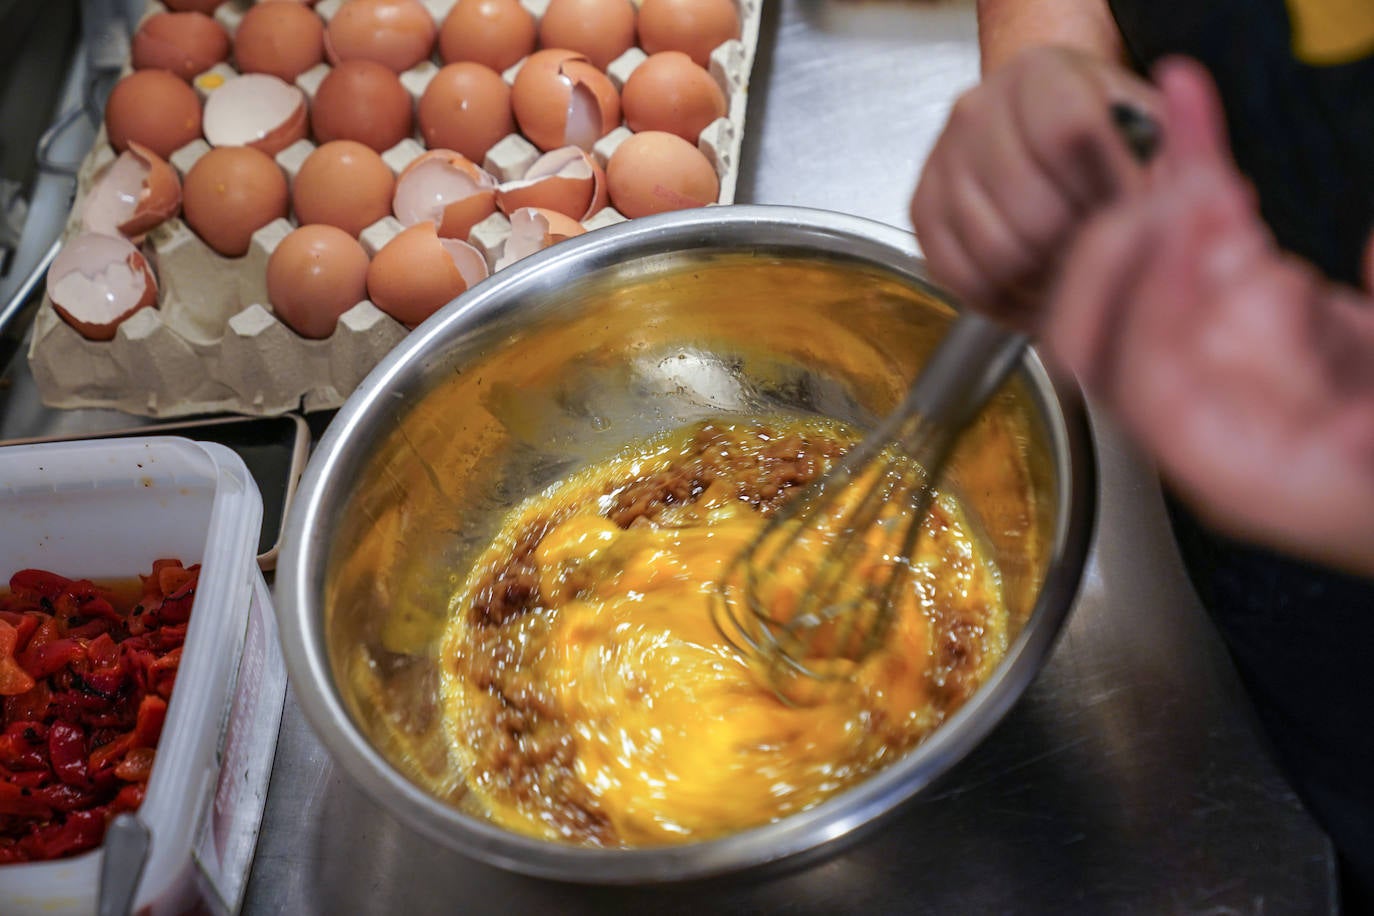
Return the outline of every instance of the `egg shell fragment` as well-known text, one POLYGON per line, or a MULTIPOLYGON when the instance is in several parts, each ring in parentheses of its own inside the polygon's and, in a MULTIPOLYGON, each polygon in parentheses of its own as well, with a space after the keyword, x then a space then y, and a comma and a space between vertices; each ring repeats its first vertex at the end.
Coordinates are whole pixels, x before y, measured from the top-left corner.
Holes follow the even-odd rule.
POLYGON ((503 269, 518 260, 538 252, 556 243, 585 233, 586 229, 577 221, 555 211, 539 208, 527 207, 515 210, 510 216, 510 234, 501 257, 497 263, 497 269, 503 269))
POLYGON ((300 89, 270 74, 258 73, 243 75, 227 81, 209 94, 204 109, 204 132, 206 140, 213 146, 246 146, 258 149, 271 157, 307 135, 307 110, 306 97, 300 89))
POLYGON ((176 173, 166 161, 135 141, 131 141, 127 150, 119 155, 87 194, 82 211, 82 225, 88 230, 110 235, 119 234, 132 238, 137 238, 178 213, 182 198, 181 183, 176 173))
POLYGON ((439 237, 466 240, 473 227, 496 211, 497 184, 494 178, 454 150, 430 150, 408 165, 397 180, 393 211, 398 220, 407 227, 427 221, 435 223, 439 237))
POLYGON ((87 340, 112 341, 119 325, 139 310, 156 304, 157 282, 143 254, 128 239, 89 231, 74 237, 64 244, 49 268, 46 280, 48 296, 59 316, 87 340))
POLYGON ((556 211, 574 220, 586 220, 607 204, 608 195, 605 171, 587 152, 575 146, 569 146, 545 154, 530 167, 523 179, 502 185, 497 194, 497 202, 503 212, 509 215, 521 208, 539 208, 556 211))

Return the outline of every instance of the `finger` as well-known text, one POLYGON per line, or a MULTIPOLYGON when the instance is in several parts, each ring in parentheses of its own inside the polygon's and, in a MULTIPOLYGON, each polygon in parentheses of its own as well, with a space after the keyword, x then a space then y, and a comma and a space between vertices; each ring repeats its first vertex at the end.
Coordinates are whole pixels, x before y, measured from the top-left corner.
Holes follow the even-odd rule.
POLYGON ((1002 301, 1010 289, 1027 284, 1036 275, 1042 272, 1051 256, 1044 246, 1027 241, 993 198, 993 192, 986 188, 977 177, 964 172, 954 176, 946 190, 962 203, 957 211, 951 214, 949 229, 980 274, 976 300, 970 300, 972 304, 1000 314, 1005 311, 1007 303, 1002 301))
POLYGON ((1029 159, 1080 212, 1088 212, 1102 203, 1143 185, 1144 171, 1119 134, 1110 117, 1110 106, 1115 99, 1096 77, 1079 71, 1083 65, 1067 58, 1061 62, 1061 69, 1043 68, 1023 74, 1009 73, 1007 78, 1015 78, 1012 117, 1017 134, 1023 138, 1029 159))
POLYGON ((1047 322, 1042 332, 1051 358, 1074 373, 1089 391, 1107 395, 1113 387, 1110 377, 1120 345, 1119 325, 1133 304, 1134 289, 1147 265, 1155 231, 1144 204, 1135 202, 1121 205, 1092 220, 1079 235, 1066 258, 1051 300, 1047 322))
POLYGON ((1162 97, 1163 128, 1165 137, 1164 160, 1169 170, 1177 170, 1188 164, 1208 164, 1226 168, 1233 168, 1227 135, 1224 110, 1214 82, 1206 69, 1195 61, 1181 57, 1172 57, 1161 62, 1155 69, 1154 75, 1162 97))

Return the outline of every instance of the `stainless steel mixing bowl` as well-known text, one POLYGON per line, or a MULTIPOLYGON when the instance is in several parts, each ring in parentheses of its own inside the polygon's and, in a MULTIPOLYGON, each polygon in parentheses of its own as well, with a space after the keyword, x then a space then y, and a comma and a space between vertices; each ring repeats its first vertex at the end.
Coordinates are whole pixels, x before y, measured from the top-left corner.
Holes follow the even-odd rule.
POLYGON ((1060 389, 1032 353, 957 449, 949 474, 997 560, 1017 632, 1002 664, 974 697, 923 743, 887 769, 818 806, 775 823, 722 839, 668 848, 595 850, 533 840, 498 828, 464 807, 463 785, 438 719, 436 645, 454 589, 506 510, 570 470, 613 453, 633 440, 708 416, 792 412, 832 415, 866 429, 896 402, 953 311, 925 278, 908 232, 833 213, 776 207, 714 207, 631 221, 556 246, 492 277, 420 326, 371 373, 341 410, 314 454, 295 498, 278 567, 277 603, 288 666, 299 705, 334 758, 361 787, 412 827, 455 850, 518 872, 578 882, 635 883, 692 879, 818 857, 855 838, 959 761, 1005 714, 1039 670, 1071 604, 1082 571, 1093 515, 1093 461, 1084 417, 1073 392, 1060 389))

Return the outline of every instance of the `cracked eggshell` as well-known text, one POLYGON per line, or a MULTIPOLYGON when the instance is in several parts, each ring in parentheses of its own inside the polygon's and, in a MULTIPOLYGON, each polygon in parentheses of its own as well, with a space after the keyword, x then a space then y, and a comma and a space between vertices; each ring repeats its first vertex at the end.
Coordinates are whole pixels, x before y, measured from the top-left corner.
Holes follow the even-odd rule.
POLYGON ((150 69, 167 70, 187 81, 228 58, 230 44, 229 36, 222 25, 208 15, 198 12, 164 12, 151 15, 142 22, 131 40, 131 65, 135 70, 150 69))
POLYGON ((475 247, 461 240, 439 238, 433 222, 426 221, 406 229, 390 240, 373 258, 367 273, 368 296, 377 307, 408 327, 416 326, 467 289, 486 278, 488 269, 485 259, 475 247))
POLYGON ((608 193, 605 172, 591 155, 576 146, 569 146, 546 153, 533 163, 523 179, 503 184, 497 193, 497 202, 503 212, 509 215, 522 208, 541 208, 555 211, 575 220, 585 220, 607 205, 608 193))
POLYGON ((332 64, 358 59, 376 61, 396 73, 403 72, 429 57, 435 41, 437 30, 433 17, 419 0, 352 0, 340 7, 330 20, 325 32, 324 44, 326 56, 332 64))
POLYGON ((517 0, 458 0, 445 18, 438 37, 440 58, 446 63, 470 61, 482 64, 498 72, 504 71, 533 52, 536 45, 536 26, 534 18, 517 0))
POLYGON ((113 88, 106 103, 105 126, 110 143, 118 153, 125 151, 132 140, 138 142, 166 160, 177 150, 201 136, 202 106, 198 96, 188 83, 165 70, 137 70, 123 77, 113 88))
POLYGON ((65 243, 51 264, 47 276, 47 293, 58 315, 84 337, 91 340, 106 341, 113 339, 119 325, 137 311, 155 304, 157 296, 156 280, 143 254, 127 239, 95 232, 87 232, 75 236, 65 243))
POLYGON ((538 252, 560 241, 583 234, 586 230, 579 222, 557 211, 530 207, 515 210, 510 216, 510 234, 496 269, 500 270, 522 258, 538 252))
POLYGON ((511 98, 515 117, 522 133, 541 150, 548 151, 571 144, 590 151, 595 142, 620 124, 620 96, 608 77, 579 53, 562 49, 547 49, 536 52, 524 61, 514 81, 511 98))
POLYGON ((206 140, 214 147, 248 146, 273 155, 306 136, 308 119, 306 97, 300 89, 270 74, 260 73, 239 76, 228 80, 210 93, 205 105, 203 122, 206 140))
POLYGON ((136 239, 176 214, 180 208, 182 197, 181 183, 176 173, 166 161, 137 142, 131 142, 128 150, 120 154, 94 185, 86 197, 82 212, 83 229, 110 235, 119 234, 136 239))
POLYGON ((397 179, 393 207, 396 218, 405 226, 410 227, 428 221, 437 226, 437 233, 441 238, 466 240, 472 227, 496 211, 497 183, 493 177, 455 150, 431 150, 414 160, 397 179))

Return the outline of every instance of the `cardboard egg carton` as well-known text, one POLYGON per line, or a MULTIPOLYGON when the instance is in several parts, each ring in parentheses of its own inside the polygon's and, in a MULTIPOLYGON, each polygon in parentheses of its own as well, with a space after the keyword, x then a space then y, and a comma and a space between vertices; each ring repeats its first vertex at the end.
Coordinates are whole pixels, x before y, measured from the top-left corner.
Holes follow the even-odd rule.
MULTIPOLYGON (((281 218, 259 229, 244 257, 226 258, 213 251, 178 217, 153 229, 141 245, 158 279, 158 308, 142 309, 120 325, 112 341, 88 341, 58 317, 46 295, 35 320, 29 351, 30 365, 44 403, 58 408, 109 407, 156 418, 220 412, 265 415, 339 407, 379 360, 409 332, 366 299, 344 313, 330 338, 304 339, 276 318, 266 292, 266 263, 277 245, 296 225, 281 218)), ((720 204, 734 202, 750 75, 756 50, 763 0, 738 0, 742 36, 715 49, 708 69, 726 94, 729 113, 704 129, 698 144, 720 177, 720 204)), ((517 133, 493 145, 482 165, 501 183, 520 179, 541 152, 517 133)), ((83 204, 92 186, 115 158, 102 127, 79 172, 76 199, 64 236, 80 233, 83 204)), ((473 228, 468 240, 480 250, 493 273, 502 258, 511 228, 505 216, 498 211, 473 228)), ((403 228, 397 219, 388 217, 364 229, 359 239, 371 257, 403 228)), ((425 150, 416 125, 416 133, 382 155, 396 175, 425 150)), ((435 56, 399 76, 415 103, 441 65, 435 56)), ((276 158, 290 181, 315 145, 304 139, 281 151, 276 158)), ((618 91, 646 54, 633 47, 606 69, 618 91)), ((175 152, 169 161, 182 178, 210 147, 200 139, 175 152)), ((250 3, 245 0, 229 0, 214 15, 232 36, 250 3)), ((592 152, 602 166, 630 133, 623 125, 598 141, 592 152)), ((222 63, 192 83, 203 96, 237 72, 222 63)), ((311 98, 330 69, 326 62, 300 75, 296 84, 311 98)), ((625 220, 608 205, 583 223, 590 231, 625 220)), ((440 24, 457 0, 421 0, 440 24)), ((321 0, 315 10, 327 21, 346 0, 321 0)), ((538 20, 549 0, 521 0, 538 20)), ((145 16, 165 10, 162 4, 149 0, 145 16)), ((519 62, 502 76, 513 83, 519 62)))

